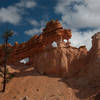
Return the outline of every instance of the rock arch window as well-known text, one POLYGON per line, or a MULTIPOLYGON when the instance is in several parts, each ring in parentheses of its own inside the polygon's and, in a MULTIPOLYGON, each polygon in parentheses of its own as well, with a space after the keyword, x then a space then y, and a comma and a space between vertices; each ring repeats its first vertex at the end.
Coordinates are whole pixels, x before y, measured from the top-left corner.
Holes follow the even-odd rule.
POLYGON ((67 43, 67 41, 68 40, 64 39, 64 42, 67 43))
POLYGON ((52 43, 52 47, 57 47, 57 43, 55 41, 52 43))
POLYGON ((25 58, 19 61, 21 63, 25 64, 29 62, 29 57, 28 57, 26 58, 25 58))

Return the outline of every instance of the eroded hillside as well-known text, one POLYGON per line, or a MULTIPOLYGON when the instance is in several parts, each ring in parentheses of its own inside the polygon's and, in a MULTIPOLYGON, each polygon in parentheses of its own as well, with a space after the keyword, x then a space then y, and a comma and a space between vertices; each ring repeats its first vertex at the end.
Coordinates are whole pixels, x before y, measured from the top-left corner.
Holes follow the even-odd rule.
MULTIPOLYGON (((70 46, 70 44, 69 40, 71 37, 71 30, 67 30, 63 28, 59 22, 60 21, 51 21, 47 23, 46 27, 43 31, 43 33, 38 36, 37 35, 33 37, 28 41, 24 43, 20 44, 16 42, 14 46, 12 46, 8 44, 9 47, 13 49, 13 50, 10 57, 9 56, 8 63, 10 72, 14 74, 14 78, 10 80, 11 81, 7 84, 7 88, 5 93, 0 93, 0 100, 100 100, 100 48, 100 34, 99 32, 95 34, 92 38, 92 48, 88 51, 85 46, 82 46, 78 48, 70 46), (21 64, 19 61, 27 57, 29 58, 29 62, 25 64, 21 64), (56 43, 56 47, 53 47, 52 44, 55 40, 56 43), (67 42, 64 42, 64 39, 67 39, 67 42)), ((1 53, 0 56, 2 62, 3 58, 4 54, 2 49, 3 45, 1 45, 0 50, 1 53)))

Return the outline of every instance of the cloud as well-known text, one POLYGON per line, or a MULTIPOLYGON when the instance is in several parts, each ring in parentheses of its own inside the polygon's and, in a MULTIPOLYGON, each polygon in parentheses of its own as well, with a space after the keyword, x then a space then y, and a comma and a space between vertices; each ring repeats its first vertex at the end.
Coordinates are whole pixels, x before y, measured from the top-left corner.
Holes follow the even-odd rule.
POLYGON ((37 20, 28 20, 29 23, 34 26, 38 26, 39 24, 37 20))
POLYGON ((59 0, 59 1, 56 7, 55 8, 55 12, 62 15, 61 19, 63 23, 67 24, 69 27, 73 28, 77 28, 77 29, 89 27, 92 28, 99 28, 100 26, 100 9, 99 11, 100 7, 100 0, 59 0))
POLYGON ((58 2, 55 8, 55 12, 56 14, 60 14, 61 16, 61 22, 66 29, 66 27, 72 29, 72 34, 71 45, 76 46, 78 47, 82 45, 86 45, 89 50, 91 47, 91 36, 97 32, 100 31, 100 9, 99 11, 100 7, 100 0, 58 0, 58 2), (82 31, 83 30, 85 31, 82 31))
POLYGON ((18 9, 15 7, 11 6, 7 8, 1 8, 0 11, 0 22, 8 22, 15 25, 15 24, 19 23, 21 19, 21 15, 19 13, 19 9, 18 9))
POLYGON ((28 8, 31 8, 36 6, 36 3, 33 1, 28 1, 26 4, 27 9, 28 8))
POLYGON ((27 0, 21 0, 21 1, 13 5, 11 5, 6 8, 2 7, 1 9, 0 7, 0 22, 3 23, 7 22, 15 25, 21 22, 23 18, 23 15, 25 12, 24 8, 31 8, 36 6, 36 3, 34 1, 30 0, 26 1, 27 0))
POLYGON ((32 8, 36 6, 36 2, 33 0, 21 0, 21 2, 17 3, 16 4, 17 7, 20 7, 23 8, 21 7, 26 8, 32 8))
POLYGON ((32 36, 41 32, 40 29, 36 28, 32 28, 34 29, 27 30, 26 29, 25 34, 32 36))
POLYGON ((72 32, 72 37, 70 41, 71 41, 71 45, 77 47, 84 45, 86 45, 87 49, 89 50, 90 49, 92 45, 92 41, 91 37, 96 33, 100 31, 100 29, 97 29, 92 31, 90 30, 85 32, 73 31, 72 32))
POLYGON ((42 20, 38 22, 39 21, 33 20, 29 20, 30 24, 36 27, 33 28, 25 31, 24 33, 28 35, 33 36, 33 35, 42 33, 44 27, 45 27, 47 20, 46 19, 44 20, 43 18, 42 20))

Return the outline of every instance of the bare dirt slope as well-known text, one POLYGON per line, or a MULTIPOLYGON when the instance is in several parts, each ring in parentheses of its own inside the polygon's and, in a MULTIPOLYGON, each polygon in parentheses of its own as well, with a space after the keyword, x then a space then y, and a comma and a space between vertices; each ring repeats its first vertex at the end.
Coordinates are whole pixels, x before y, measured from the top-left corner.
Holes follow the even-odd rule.
MULTIPOLYGON (((92 100, 91 96, 92 97, 95 94, 97 90, 93 88, 89 87, 85 87, 84 84, 87 82, 84 82, 85 80, 69 79, 65 79, 57 77, 51 76, 41 75, 37 72, 31 69, 26 70, 28 71, 16 72, 18 71, 14 72, 15 74, 14 78, 10 80, 8 84, 7 85, 6 92, 4 93, 0 93, 0 100, 92 100), (78 84, 80 82, 82 82, 83 85, 78 84)), ((92 99, 94 100, 96 100, 96 99, 92 99)), ((98 100, 100 100, 99 98, 98 100)))
MULTIPOLYGON (((67 88, 69 87, 64 83, 60 81, 61 79, 56 77, 56 78, 54 77, 42 76, 37 73, 34 72, 34 74, 30 72, 26 74, 31 74, 29 75, 24 75, 21 77, 19 76, 12 79, 7 85, 6 92, 4 93, 0 93, 0 100, 23 100, 23 99, 26 95, 28 98, 28 100, 68 100, 66 99, 71 100, 73 94, 74 96, 74 94, 71 88, 67 88)), ((73 100, 75 100, 74 98, 73 100)), ((77 98, 76 100, 78 100, 77 98)))

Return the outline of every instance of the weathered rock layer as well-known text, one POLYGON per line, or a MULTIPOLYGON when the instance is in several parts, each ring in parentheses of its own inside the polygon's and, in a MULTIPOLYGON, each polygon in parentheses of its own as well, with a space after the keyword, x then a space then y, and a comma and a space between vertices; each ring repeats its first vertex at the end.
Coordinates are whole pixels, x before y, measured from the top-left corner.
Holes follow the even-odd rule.
MULTIPOLYGON (((95 34, 92 38, 93 39, 92 43, 92 47, 90 51, 87 51, 86 47, 84 46, 78 47, 80 48, 71 47, 70 44, 69 40, 71 37, 71 30, 69 29, 63 29, 62 25, 58 22, 60 21, 52 21, 48 22, 45 29, 43 29, 43 33, 38 36, 38 35, 33 36, 30 40, 21 44, 19 44, 16 42, 14 46, 8 45, 12 50, 12 52, 9 57, 8 62, 8 64, 20 64, 20 60, 25 59, 23 58, 29 57, 29 61, 30 62, 26 63, 32 66, 38 71, 43 74, 59 75, 64 76, 76 76, 81 75, 85 73, 89 74, 88 77, 89 75, 92 77, 89 73, 94 73, 99 75, 99 73, 100 71, 98 70, 100 65, 100 33, 95 34), (53 47, 52 44, 55 41, 57 43, 57 47, 53 47), (68 40, 67 41, 67 43, 64 42, 64 39, 68 40), (88 71, 86 70, 89 69, 88 71)), ((0 58, 2 62, 3 60, 4 53, 3 50, 3 45, 1 45, 0 48, 0 53, 1 51, 0 58)))

